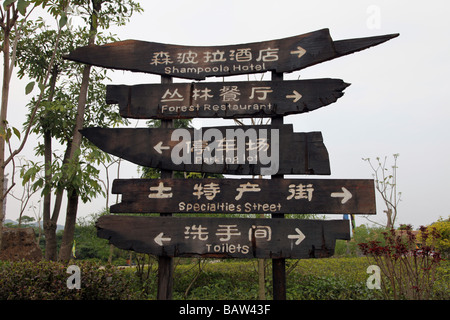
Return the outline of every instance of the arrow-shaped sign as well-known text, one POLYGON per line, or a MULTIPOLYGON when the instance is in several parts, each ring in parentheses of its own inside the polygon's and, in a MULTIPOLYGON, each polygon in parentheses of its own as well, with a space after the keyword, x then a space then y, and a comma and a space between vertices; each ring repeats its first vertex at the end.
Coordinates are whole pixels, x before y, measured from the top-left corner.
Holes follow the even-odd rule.
POLYGON ((133 40, 121 41, 99 46, 95 45, 78 48, 63 58, 75 61, 108 68, 141 72, 191 79, 201 80, 213 76, 226 76, 274 71, 278 73, 289 72, 303 69, 307 67, 380 44, 398 36, 398 34, 394 34, 363 38, 333 41, 327 28, 309 33, 288 38, 254 43, 224 46, 184 46, 133 40))
POLYGON ((121 195, 121 202, 110 207, 111 213, 191 213, 214 214, 220 213, 235 214, 255 213, 272 214, 280 213, 291 214, 309 214, 313 213, 330 214, 376 214, 375 192, 374 181, 369 179, 294 179, 287 178, 283 179, 117 179, 113 181, 112 193, 121 195), (347 201, 344 205, 339 201, 330 201, 330 194, 339 189, 345 184, 347 190, 353 190, 352 201, 347 201))
POLYGON ((110 104, 119 104, 119 110, 122 117, 142 119, 158 118, 162 119, 183 118, 213 118, 217 117, 228 118, 263 117, 272 117, 309 112, 333 103, 343 96, 343 91, 350 85, 339 79, 324 79, 277 81, 217 82, 203 82, 160 84, 145 84, 129 86, 125 85, 107 85, 106 102, 110 104))
POLYGON ((250 259, 259 258, 293 258, 301 259, 330 257, 334 252, 336 239, 350 240, 350 223, 345 220, 258 219, 241 218, 189 217, 151 217, 116 215, 106 215, 99 218, 96 223, 97 235, 101 238, 107 239, 118 248, 160 256, 181 257, 246 258, 250 259))
POLYGON ((302 95, 295 90, 294 90, 292 95, 286 95, 286 98, 290 99, 294 99, 293 101, 294 103, 301 99, 302 97, 302 95))
POLYGON ((346 202, 352 198, 352 194, 344 187, 342 187, 342 192, 337 192, 331 193, 331 197, 336 198, 342 198, 341 203, 341 204, 345 204, 346 202))
POLYGON ((288 239, 296 239, 295 245, 299 245, 305 238, 305 236, 301 231, 299 228, 295 228, 295 230, 297 233, 298 234, 288 235, 288 239))
POLYGON ((163 241, 170 242, 171 240, 171 238, 169 237, 164 238, 163 235, 165 234, 162 232, 158 234, 154 239, 154 241, 160 246, 164 246, 163 241))
POLYGON ((281 126, 229 126, 197 129, 143 128, 87 128, 80 131, 89 140, 104 151, 139 165, 143 166, 168 170, 230 174, 250 175, 295 174, 330 175, 329 158, 321 132, 295 133, 291 124, 281 126), (172 152, 163 152, 169 147, 172 152))
POLYGON ((160 154, 162 154, 162 150, 170 150, 170 147, 168 146, 163 146, 163 142, 161 141, 156 145, 155 144, 154 149, 160 154))

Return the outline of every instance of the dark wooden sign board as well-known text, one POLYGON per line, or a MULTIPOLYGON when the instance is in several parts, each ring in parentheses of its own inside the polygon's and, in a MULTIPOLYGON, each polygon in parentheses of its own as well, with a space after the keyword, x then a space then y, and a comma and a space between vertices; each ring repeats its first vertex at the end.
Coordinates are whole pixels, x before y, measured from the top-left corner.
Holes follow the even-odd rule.
MULTIPOLYGON (((238 101, 237 90, 251 99, 241 84, 218 84, 221 88, 197 84, 180 87, 171 86, 150 89, 142 87, 108 87, 108 103, 119 103, 122 116, 140 118, 161 118, 164 128, 156 129, 112 129, 90 128, 82 130, 83 135, 105 151, 140 165, 159 168, 166 179, 172 170, 240 174, 261 174, 262 167, 258 164, 188 165, 176 166, 168 154, 177 142, 170 139, 173 129, 167 129, 169 119, 187 117, 239 117, 272 116, 280 129, 279 170, 269 174, 281 184, 272 193, 283 192, 287 186, 289 194, 279 205, 286 207, 285 201, 294 199, 316 203, 316 196, 321 194, 322 184, 281 182, 284 174, 330 174, 328 155, 320 132, 306 133, 292 133, 292 127, 281 126, 283 115, 313 110, 333 102, 342 95, 343 88, 322 88, 311 95, 294 90, 286 92, 281 91, 274 102, 267 101, 268 94, 274 91, 271 82, 253 86, 249 83, 245 87, 273 106, 275 111, 268 113, 262 110, 262 101, 245 101, 240 104, 256 104, 257 112, 220 113, 223 104, 226 111, 238 101), (198 107, 197 114, 185 114, 184 108, 197 107, 194 101, 206 98, 198 107), (285 99, 292 99, 291 105, 285 108, 285 99), (213 97, 226 99, 231 101, 213 101, 213 97), (206 105, 209 98, 213 107, 206 105), (216 94, 222 89, 223 96, 216 94), (318 103, 314 98, 325 100, 318 103), (164 104, 169 112, 165 114, 164 104)), ((181 256, 255 258, 273 258, 273 299, 286 299, 285 258, 327 257, 333 254, 336 239, 350 239, 349 221, 325 221, 286 219, 242 219, 103 216, 97 222, 98 234, 120 248, 159 255, 158 299, 171 299, 173 262, 170 257, 181 256)), ((109 68, 151 73, 161 75, 164 83, 171 76, 200 80, 206 77, 271 72, 275 80, 282 80, 282 73, 298 70, 380 44, 399 35, 395 34, 373 37, 333 41, 327 28, 307 34, 278 40, 228 46, 194 47, 130 40, 99 46, 88 46, 77 49, 63 58, 88 64, 109 68)), ((156 197, 158 206, 178 182, 159 181, 158 186, 150 186, 128 180, 116 184, 115 191, 123 194, 123 202, 114 208, 119 211, 129 208, 136 201, 152 205, 145 202, 156 197), (131 191, 122 188, 136 188, 131 191), (146 193, 141 188, 149 188, 146 193)), ((352 192, 343 186, 337 191, 326 190, 330 202, 339 201, 348 208, 354 201, 358 208, 366 206, 368 211, 373 211, 373 182, 370 190, 352 192)), ((212 181, 199 180, 184 196, 211 197, 218 188, 212 181)), ((253 181, 242 185, 229 187, 235 192, 242 188, 242 196, 249 196, 264 185, 256 187, 253 181)), ((275 205, 269 197, 262 206, 264 212, 275 205)), ((261 208, 261 197, 250 201, 261 208)), ((228 193, 221 201, 227 201, 232 195, 228 193)), ((272 217, 281 218, 282 214, 274 213, 272 217)), ((198 207, 211 203, 200 203, 198 198, 198 207)), ((274 142, 267 140, 272 150, 274 142)), ((218 186, 221 190, 225 185, 218 182, 218 186)))
POLYGON ((398 36, 398 34, 394 34, 363 38, 333 41, 327 28, 302 35, 282 39, 253 43, 235 45, 206 47, 202 46, 184 46, 132 40, 122 41, 100 46, 88 46, 78 48, 63 58, 84 63, 109 68, 142 72, 199 80, 214 76, 224 76, 274 71, 278 73, 290 72, 304 68, 377 45, 398 36))
POLYGON ((117 213, 194 213, 213 214, 217 213, 238 214, 276 214, 280 213, 289 214, 308 214, 312 213, 327 214, 376 214, 374 180, 356 179, 352 180, 344 179, 117 179, 113 181, 112 194, 122 194, 121 202, 111 206, 110 212, 117 213))
POLYGON ((269 258, 273 259, 288 258, 302 259, 311 258, 323 258, 333 255, 336 239, 350 240, 349 220, 315 220, 279 219, 212 218, 150 217, 120 216, 108 215, 100 217, 96 224, 98 236, 105 239, 118 248, 160 256, 179 257, 242 258, 269 258))
POLYGON ((218 117, 227 118, 266 117, 281 116, 308 112, 333 103, 343 95, 343 90, 350 85, 339 79, 316 79, 312 80, 280 81, 215 82, 203 82, 167 84, 147 84, 130 86, 124 85, 107 85, 106 102, 110 104, 118 103, 121 116, 128 118, 146 119, 155 118, 167 119, 174 118, 213 118, 218 117))
POLYGON ((293 126, 289 124, 280 126, 236 126, 204 128, 198 134, 198 140, 193 129, 185 129, 189 134, 190 140, 184 141, 184 139, 173 141, 172 136, 175 129, 155 128, 88 128, 81 130, 82 135, 104 151, 139 165, 167 170, 245 175, 292 174, 307 174, 330 175, 329 157, 320 132, 298 133, 293 133, 293 126), (237 156, 239 151, 234 149, 242 149, 242 143, 230 137, 227 130, 249 134, 256 133, 255 137, 245 140, 245 156, 237 156), (223 139, 214 142, 214 146, 209 149, 210 156, 206 156, 205 151, 213 145, 211 140, 205 140, 201 133, 211 132, 209 129, 218 130, 213 132, 221 133, 223 139), (176 164, 173 160, 173 154, 183 156, 187 155, 190 159, 176 164), (266 152, 268 156, 273 156, 273 161, 268 164, 263 163, 261 152, 266 152), (226 155, 227 150, 233 150, 235 157, 226 155), (274 141, 273 130, 277 130, 278 141, 274 141), (271 170, 278 166, 278 171, 270 173, 264 170, 271 170), (217 164, 215 156, 223 162, 217 164), (214 154, 214 148, 218 153, 214 154), (273 164, 278 161, 277 165, 273 164))

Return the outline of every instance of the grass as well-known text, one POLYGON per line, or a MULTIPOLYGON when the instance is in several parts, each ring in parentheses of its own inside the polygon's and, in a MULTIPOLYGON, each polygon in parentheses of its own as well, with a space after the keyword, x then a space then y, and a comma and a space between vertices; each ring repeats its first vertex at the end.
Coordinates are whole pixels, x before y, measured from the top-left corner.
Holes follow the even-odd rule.
MULTIPOLYGON (((290 270, 287 276, 287 300, 364 300, 383 299, 381 292, 377 290, 369 290, 365 284, 369 276, 366 272, 369 262, 364 256, 357 258, 331 258, 323 259, 287 260, 285 269, 290 270)), ((256 260, 206 260, 206 264, 202 266, 202 270, 199 274, 199 265, 194 263, 190 264, 181 264, 176 267, 174 274, 174 286, 173 299, 178 300, 186 299, 193 300, 251 300, 258 299, 258 280, 256 260)), ((449 299, 450 265, 446 260, 439 269, 439 275, 436 282, 435 295, 437 299, 449 299)), ((272 281, 271 260, 267 260, 266 267, 266 299, 272 299, 272 281)), ((156 266, 149 279, 149 298, 153 300, 156 296, 156 266)))

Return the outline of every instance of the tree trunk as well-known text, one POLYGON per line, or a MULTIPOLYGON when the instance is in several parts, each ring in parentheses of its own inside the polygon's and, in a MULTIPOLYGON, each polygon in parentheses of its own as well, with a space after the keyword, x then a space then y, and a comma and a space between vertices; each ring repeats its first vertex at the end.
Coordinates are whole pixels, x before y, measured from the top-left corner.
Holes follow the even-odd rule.
MULTIPOLYGON (((50 213, 51 211, 51 197, 52 191, 51 186, 52 172, 51 174, 52 152, 52 131, 48 128, 44 128, 44 175, 45 187, 48 192, 44 194, 43 205, 43 217, 45 237, 45 259, 53 261, 57 259, 57 245, 56 236, 57 218, 53 220, 50 213)), ((58 67, 55 65, 52 71, 52 76, 50 82, 50 91, 48 100, 51 102, 53 99, 58 73, 58 67)))
MULTIPOLYGON (((72 141, 68 144, 69 158, 73 165, 78 165, 79 160, 76 151, 80 149, 81 146, 82 136, 79 130, 83 129, 85 111, 87 100, 91 67, 90 65, 86 65, 83 70, 82 79, 78 101, 76 120, 72 136, 72 141)), ((70 190, 68 196, 69 201, 67 209, 65 227, 60 252, 60 260, 68 260, 70 257, 70 250, 74 235, 78 203, 78 194, 76 190, 70 190)), ((91 16, 90 34, 89 36, 88 45, 94 45, 97 33, 98 19, 98 13, 100 13, 102 1, 100 0, 92 0, 93 12, 91 16)))
POLYGON ((45 259, 47 260, 56 261, 57 259, 57 245, 56 232, 57 224, 51 220, 46 221, 48 222, 44 222, 45 247, 45 259))
MULTIPOLYGON (((10 37, 9 30, 5 30, 4 35, 3 46, 2 50, 4 59, 3 68, 3 73, 2 96, 1 102, 0 121, 0 126, 3 132, 6 133, 6 129, 7 111, 9 94, 10 74, 10 37)), ((5 140, 3 134, 0 137, 0 251, 2 246, 3 222, 5 217, 4 202, 6 197, 5 192, 5 140)))
POLYGON ((73 242, 78 204, 78 196, 77 191, 73 190, 68 193, 68 200, 66 218, 63 237, 59 254, 59 260, 65 262, 69 261, 71 256, 71 250, 73 242))

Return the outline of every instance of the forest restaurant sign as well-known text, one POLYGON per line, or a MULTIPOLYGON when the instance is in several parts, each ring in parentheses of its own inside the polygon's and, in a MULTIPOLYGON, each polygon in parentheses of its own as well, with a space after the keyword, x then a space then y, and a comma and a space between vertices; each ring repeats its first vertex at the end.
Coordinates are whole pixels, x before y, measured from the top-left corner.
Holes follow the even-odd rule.
POLYGON ((280 81, 215 82, 204 82, 165 84, 148 84, 128 86, 124 85, 107 85, 106 102, 110 104, 119 103, 121 117, 142 119, 159 118, 163 119, 182 118, 212 118, 216 117, 229 118, 258 117, 262 116, 266 117, 279 116, 308 112, 335 102, 343 95, 343 91, 349 84, 339 79, 316 79, 312 80, 280 81))
POLYGON ((99 46, 88 46, 78 48, 64 58, 88 64, 109 68, 143 72, 182 78, 201 80, 213 76, 224 76, 257 73, 262 73, 268 71, 274 71, 278 73, 289 72, 302 69, 315 64, 329 60, 377 45, 397 36, 397 34, 337 41, 333 41, 327 28, 309 33, 283 39, 236 45, 203 47, 199 46, 187 46, 166 44, 133 40, 127 40, 99 46))

